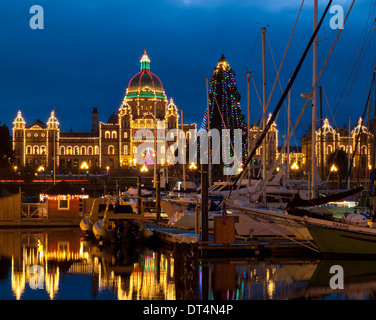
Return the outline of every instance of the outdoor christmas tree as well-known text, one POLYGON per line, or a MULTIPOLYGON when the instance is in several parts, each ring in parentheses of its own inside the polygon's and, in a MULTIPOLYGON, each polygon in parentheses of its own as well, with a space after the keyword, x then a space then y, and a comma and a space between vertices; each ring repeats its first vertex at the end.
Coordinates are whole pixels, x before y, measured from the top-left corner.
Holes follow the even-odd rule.
MULTIPOLYGON (((230 129, 230 138, 231 144, 228 148, 233 148, 234 144, 234 129, 242 129, 242 161, 244 161, 248 154, 247 145, 247 125, 244 120, 244 115, 242 115, 240 104, 240 95, 237 89, 235 78, 235 72, 230 67, 223 54, 217 65, 214 69, 209 86, 209 113, 210 129, 217 129, 221 134, 223 129, 230 129)), ((206 130, 208 129, 208 115, 206 110, 201 129, 206 130)), ((233 155, 233 150, 230 150, 230 154, 233 155)), ((214 148, 218 146, 213 146, 214 148)))

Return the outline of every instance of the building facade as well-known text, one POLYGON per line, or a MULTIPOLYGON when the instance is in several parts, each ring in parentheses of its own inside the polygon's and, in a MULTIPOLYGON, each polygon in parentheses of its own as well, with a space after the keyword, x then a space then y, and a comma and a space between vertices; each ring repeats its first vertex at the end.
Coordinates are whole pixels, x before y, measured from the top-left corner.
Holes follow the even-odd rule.
POLYGON ((181 129, 188 138, 196 129, 196 124, 179 124, 179 111, 172 98, 168 100, 161 81, 155 74, 150 71, 150 60, 145 51, 140 61, 141 65, 140 71, 132 77, 128 85, 124 99, 116 114, 115 111, 106 122, 100 122, 97 108, 93 108, 92 117, 92 128, 90 132, 84 132, 62 131, 54 109, 46 124, 38 119, 28 126, 20 110, 13 123, 13 148, 16 159, 16 165, 21 166, 31 165, 37 167, 42 166, 50 171, 55 168, 58 173, 69 172, 78 173, 82 170, 86 171, 94 168, 119 170, 131 168, 141 164, 152 165, 156 154, 159 158, 156 163, 163 164, 169 162, 167 150, 173 148, 175 141, 166 137, 167 133, 174 129, 181 129), (138 154, 142 155, 140 160, 138 154), (53 156, 56 155, 56 162, 53 156))
MULTIPOLYGON (((324 181, 331 172, 337 172, 341 166, 346 175, 350 162, 352 162, 352 167, 351 178, 359 177, 364 178, 369 177, 368 171, 372 169, 372 152, 374 137, 372 133, 367 128, 363 123, 361 117, 356 126, 351 130, 344 128, 334 129, 326 118, 323 125, 316 133, 316 144, 315 148, 318 172, 323 176, 322 178, 324 181), (338 150, 342 151, 342 156, 338 156, 338 150)), ((304 170, 311 170, 312 142, 311 137, 308 133, 301 138, 302 152, 304 156, 304 170)))

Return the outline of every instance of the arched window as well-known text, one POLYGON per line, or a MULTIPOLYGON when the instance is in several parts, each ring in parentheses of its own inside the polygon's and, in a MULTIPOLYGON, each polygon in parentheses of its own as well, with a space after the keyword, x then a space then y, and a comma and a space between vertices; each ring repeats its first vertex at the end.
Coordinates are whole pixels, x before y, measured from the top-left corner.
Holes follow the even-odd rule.
POLYGON ((186 139, 191 139, 191 133, 192 132, 188 131, 186 133, 186 139))
POLYGON ((66 147, 62 146, 60 148, 60 155, 65 155, 65 148, 66 147))
POLYGON ((46 155, 46 147, 45 146, 41 146, 40 149, 40 154, 44 155, 45 153, 46 155))
POLYGON ((99 148, 100 147, 96 146, 95 145, 94 150, 95 155, 99 155, 99 148))
POLYGON ((128 155, 128 145, 124 145, 124 155, 128 155))
POLYGON ((112 131, 111 137, 113 138, 111 139, 116 139, 117 137, 117 132, 116 131, 112 131))
POLYGON ((80 147, 76 146, 74 148, 74 155, 79 155, 79 148, 80 147))
POLYGON ((69 146, 67 148, 67 155, 72 155, 72 148, 73 147, 69 146))
POLYGON ((33 154, 37 154, 35 155, 39 154, 39 147, 38 146, 34 146, 33 149, 33 154))
POLYGON ((81 155, 86 155, 86 148, 87 147, 83 146, 81 148, 81 155))
POLYGON ((159 136, 160 138, 164 138, 164 131, 162 130, 159 131, 159 136))
POLYGON ((31 146, 27 146, 26 149, 26 154, 32 154, 32 147, 31 146))
POLYGON ((331 154, 332 152, 332 147, 333 146, 329 145, 327 147, 327 154, 331 154))
POLYGON ((128 134, 126 130, 124 133, 124 139, 127 139, 128 138, 128 134))
POLYGON ((115 154, 115 150, 114 146, 110 145, 108 148, 108 154, 111 155, 115 154))
POLYGON ((106 131, 105 133, 105 137, 106 139, 110 139, 110 131, 106 131))
POLYGON ((93 147, 91 146, 89 146, 87 150, 88 154, 89 155, 93 155, 93 147))

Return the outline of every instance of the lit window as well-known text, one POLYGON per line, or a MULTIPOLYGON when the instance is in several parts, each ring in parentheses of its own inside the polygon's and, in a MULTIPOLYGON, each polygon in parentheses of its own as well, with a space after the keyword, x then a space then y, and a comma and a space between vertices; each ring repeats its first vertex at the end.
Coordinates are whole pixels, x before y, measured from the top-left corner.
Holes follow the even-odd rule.
POLYGON ((116 131, 112 131, 112 135, 111 133, 112 139, 116 139, 117 137, 117 132, 116 131))
POLYGON ((108 139, 110 138, 110 131, 106 131, 105 134, 105 138, 108 139))
POLYGON ((69 210, 69 199, 61 198, 59 198, 58 203, 58 209, 61 210, 69 210))

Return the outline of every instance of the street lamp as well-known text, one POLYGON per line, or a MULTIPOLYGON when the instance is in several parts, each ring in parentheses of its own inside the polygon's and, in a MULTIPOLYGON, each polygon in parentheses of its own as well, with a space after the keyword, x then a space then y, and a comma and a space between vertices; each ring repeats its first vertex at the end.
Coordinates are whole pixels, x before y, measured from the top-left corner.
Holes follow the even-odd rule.
POLYGON ((196 164, 192 162, 189 167, 190 170, 196 170, 197 168, 196 164))
POLYGON ((292 170, 298 170, 299 168, 298 164, 295 162, 294 162, 291 167, 292 170))
POLYGON ((45 169, 43 165, 42 165, 37 169, 39 173, 43 172, 44 174, 44 190, 45 188, 46 180, 45 169))
POLYGON ((338 168, 334 165, 336 164, 333 164, 330 170, 332 172, 337 172, 338 170, 338 168))
MULTIPOLYGON (((89 168, 86 162, 84 161, 81 165, 81 169, 83 170, 87 170, 89 168)), ((108 167, 107 167, 108 169, 110 168, 108 167)))
POLYGON ((148 169, 146 165, 145 164, 144 162, 143 166, 142 166, 140 171, 143 172, 148 172, 148 169))

